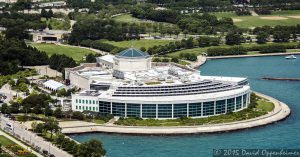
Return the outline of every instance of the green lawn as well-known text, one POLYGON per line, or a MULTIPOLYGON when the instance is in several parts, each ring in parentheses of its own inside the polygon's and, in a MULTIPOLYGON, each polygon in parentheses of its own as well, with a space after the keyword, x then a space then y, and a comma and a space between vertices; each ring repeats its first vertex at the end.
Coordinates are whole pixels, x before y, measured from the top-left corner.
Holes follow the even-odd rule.
POLYGON ((131 14, 122 14, 124 15, 117 16, 112 19, 116 19, 115 20, 120 22, 133 23, 141 23, 148 22, 149 24, 149 21, 145 21, 134 17, 133 18, 131 14))
POLYGON ((114 19, 119 22, 134 23, 138 24, 145 23, 162 23, 166 25, 173 25, 173 24, 165 22, 157 22, 148 20, 144 20, 133 17, 131 14, 122 14, 124 15, 117 16, 112 19, 114 19))
POLYGON ((68 56, 73 58, 76 61, 80 61, 84 58, 83 57, 90 53, 94 53, 92 54, 96 53, 90 50, 76 47, 67 46, 63 46, 51 44, 41 43, 30 43, 31 46, 35 47, 40 50, 45 52, 50 56, 54 54, 64 54, 68 56))
MULTIPOLYGON (((70 24, 70 20, 68 19, 60 20, 52 18, 52 19, 47 20, 47 24, 49 25, 50 24, 52 29, 55 30, 69 30, 71 26, 70 24)), ((46 18, 41 18, 41 21, 46 21, 46 18)))
POLYGON ((290 10, 286 11, 273 11, 271 15, 251 16, 237 16, 234 12, 216 13, 211 13, 219 18, 224 17, 230 17, 234 19, 236 25, 243 28, 251 28, 259 26, 270 25, 268 26, 285 25, 293 25, 300 24, 300 19, 289 17, 290 16, 300 16, 300 10, 290 10), (273 16, 278 16, 286 19, 279 20, 273 19, 261 19, 261 17, 270 17, 273 16))
POLYGON ((260 109, 261 109, 268 112, 272 111, 274 108, 274 104, 273 103, 269 101, 264 99, 259 99, 257 103, 258 103, 257 108, 260 109))
POLYGON ((3 144, 1 145, 5 147, 9 145, 16 144, 14 142, 8 139, 2 135, 0 135, 0 143, 3 144))
POLYGON ((131 40, 129 41, 123 41, 119 42, 111 41, 103 41, 104 43, 108 43, 118 47, 122 47, 126 48, 127 46, 127 48, 132 47, 140 49, 141 47, 145 47, 147 49, 150 47, 152 47, 156 45, 166 45, 170 43, 170 42, 174 42, 174 40, 131 40))

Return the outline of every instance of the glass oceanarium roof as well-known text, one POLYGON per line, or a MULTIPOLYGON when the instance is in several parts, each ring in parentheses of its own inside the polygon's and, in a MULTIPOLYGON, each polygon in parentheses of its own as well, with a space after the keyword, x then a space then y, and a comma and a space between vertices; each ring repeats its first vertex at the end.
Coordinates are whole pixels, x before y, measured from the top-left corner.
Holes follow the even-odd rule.
POLYGON ((117 54, 116 57, 127 58, 148 58, 149 56, 149 54, 140 50, 134 48, 131 48, 127 49, 117 54))

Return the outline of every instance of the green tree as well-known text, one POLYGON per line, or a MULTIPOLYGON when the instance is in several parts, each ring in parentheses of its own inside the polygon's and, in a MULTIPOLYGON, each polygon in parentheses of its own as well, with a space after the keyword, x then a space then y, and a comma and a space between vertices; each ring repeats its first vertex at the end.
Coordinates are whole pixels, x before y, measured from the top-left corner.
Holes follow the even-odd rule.
POLYGON ((239 45, 242 41, 243 37, 238 33, 228 33, 225 38, 226 38, 226 44, 229 45, 239 45))
POLYGON ((1 109, 1 113, 4 114, 10 113, 10 108, 9 107, 5 102, 3 105, 2 103, 1 109))
POLYGON ((146 52, 146 48, 145 47, 141 47, 140 50, 144 52, 146 52))
POLYGON ((28 85, 24 83, 22 83, 18 85, 18 87, 19 91, 29 93, 28 85))
POLYGON ((42 133, 44 130, 44 124, 42 123, 39 123, 35 126, 37 127, 33 130, 37 133, 42 133))
POLYGON ((33 132, 35 132, 36 129, 38 124, 38 123, 35 121, 31 123, 31 127, 33 132))
POLYGON ((59 107, 55 109, 53 113, 53 117, 54 116, 57 118, 61 118, 63 115, 63 113, 60 107, 59 107))
POLYGON ((94 54, 90 53, 86 56, 86 62, 89 63, 95 63, 96 61, 96 56, 94 54))
POLYGON ((157 57, 155 57, 155 59, 154 57, 152 61, 155 62, 161 62, 161 59, 157 57))
POLYGON ((41 17, 47 18, 47 12, 44 7, 43 9, 42 7, 41 13, 41 17))
POLYGON ((46 16, 47 19, 49 19, 53 17, 53 12, 51 8, 47 13, 46 16))
POLYGON ((267 42, 269 37, 269 34, 266 32, 259 32, 256 38, 257 39, 257 43, 259 44, 263 44, 267 42))
POLYGON ((44 112, 45 116, 50 116, 54 113, 53 112, 49 105, 46 105, 45 110, 44 108, 44 112))
POLYGON ((106 152, 103 147, 101 142, 95 139, 92 139, 92 140, 82 143, 79 147, 77 155, 79 156, 77 157, 103 157, 106 153, 106 152))
POLYGON ((171 61, 175 63, 178 63, 179 61, 178 57, 172 57, 171 61))
POLYGON ((83 120, 84 118, 84 116, 82 112, 76 111, 74 112, 73 112, 72 116, 74 119, 83 120))
POLYGON ((57 121, 51 118, 49 118, 49 120, 48 118, 44 124, 44 128, 45 130, 50 132, 51 135, 50 138, 52 140, 53 133, 56 133, 60 131, 61 129, 59 126, 57 121))

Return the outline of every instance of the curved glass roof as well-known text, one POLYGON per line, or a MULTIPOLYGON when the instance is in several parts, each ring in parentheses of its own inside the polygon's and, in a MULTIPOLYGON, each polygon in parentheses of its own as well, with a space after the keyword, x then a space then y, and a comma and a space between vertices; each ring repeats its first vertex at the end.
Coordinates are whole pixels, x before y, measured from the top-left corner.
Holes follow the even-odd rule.
POLYGON ((140 50, 134 48, 131 48, 127 49, 123 51, 122 51, 116 55, 116 57, 129 58, 145 58, 149 57, 149 54, 140 50))

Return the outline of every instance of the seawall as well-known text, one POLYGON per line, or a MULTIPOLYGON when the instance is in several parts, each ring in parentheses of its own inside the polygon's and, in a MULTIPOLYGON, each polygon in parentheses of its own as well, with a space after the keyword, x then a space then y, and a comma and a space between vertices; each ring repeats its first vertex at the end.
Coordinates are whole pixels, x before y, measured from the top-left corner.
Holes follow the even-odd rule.
POLYGON ((256 93, 256 94, 269 100, 274 103, 274 110, 265 115, 256 118, 240 121, 228 123, 209 125, 187 126, 162 127, 131 126, 109 125, 90 125, 86 126, 66 127, 62 127, 62 133, 69 134, 87 133, 96 132, 111 133, 141 135, 173 135, 190 134, 194 134, 215 133, 222 132, 235 131, 245 129, 262 126, 283 120, 289 116, 291 112, 290 108, 284 103, 276 99, 269 96, 264 95, 260 93, 256 93))

